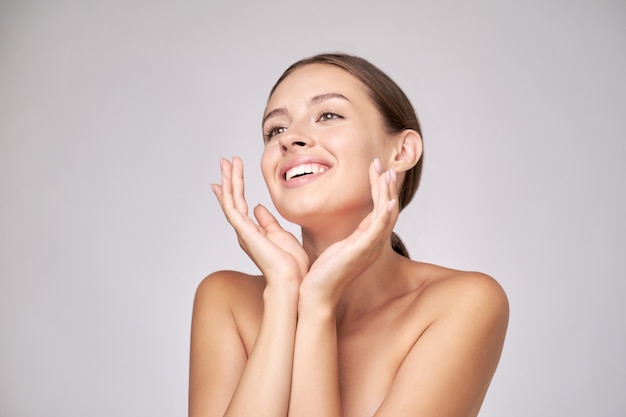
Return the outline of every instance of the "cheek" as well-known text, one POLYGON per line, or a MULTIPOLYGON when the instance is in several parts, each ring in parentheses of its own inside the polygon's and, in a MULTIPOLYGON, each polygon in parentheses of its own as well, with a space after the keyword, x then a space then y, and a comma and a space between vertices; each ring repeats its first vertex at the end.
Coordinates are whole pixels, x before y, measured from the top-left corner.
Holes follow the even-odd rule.
POLYGON ((325 137, 326 141, 325 143, 332 147, 336 151, 353 155, 366 156, 375 155, 382 147, 383 141, 373 131, 364 126, 349 126, 345 128, 332 131, 329 135, 325 137))
POLYGON ((372 137, 368 132, 364 132, 364 134, 357 136, 353 142, 356 143, 356 146, 347 146, 343 151, 349 154, 355 165, 364 166, 368 167, 375 158, 383 159, 384 155, 383 153, 384 149, 382 145, 382 141, 372 137))
POLYGON ((260 164, 261 170, 265 181, 268 186, 270 181, 273 177, 274 171, 274 158, 272 158, 272 153, 270 148, 266 147, 263 152, 261 158, 260 164))

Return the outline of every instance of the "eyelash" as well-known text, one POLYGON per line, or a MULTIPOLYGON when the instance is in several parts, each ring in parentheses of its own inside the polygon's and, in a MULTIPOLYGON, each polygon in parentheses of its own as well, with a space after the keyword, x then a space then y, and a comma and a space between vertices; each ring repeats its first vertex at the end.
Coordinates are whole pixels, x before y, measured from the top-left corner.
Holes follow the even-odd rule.
POLYGON ((342 119, 343 117, 342 115, 335 111, 331 110, 324 110, 319 113, 316 120, 319 121, 324 117, 324 116, 331 115, 332 117, 328 119, 324 119, 320 121, 325 121, 326 121, 338 119, 342 119))
MULTIPOLYGON (((284 126, 280 125, 270 125, 265 131, 263 136, 266 143, 274 137, 285 132, 288 129, 284 126)), ((337 112, 332 110, 324 110, 319 112, 315 120, 321 122, 334 120, 339 119, 343 119, 343 116, 337 112)))
POLYGON ((266 142, 270 141, 273 137, 284 132, 287 128, 283 126, 279 125, 270 125, 266 130, 263 136, 264 136, 265 143, 266 142), (278 130, 282 130, 279 133, 278 130))

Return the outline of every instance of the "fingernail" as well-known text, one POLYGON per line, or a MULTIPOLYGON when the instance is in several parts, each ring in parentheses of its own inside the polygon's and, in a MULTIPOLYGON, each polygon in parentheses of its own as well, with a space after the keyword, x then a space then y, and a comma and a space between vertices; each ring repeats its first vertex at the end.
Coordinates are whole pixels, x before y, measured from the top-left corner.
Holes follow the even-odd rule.
POLYGON ((386 180, 387 184, 391 184, 392 178, 391 168, 385 172, 386 178, 386 180))
POLYGON ((374 164, 376 172, 379 174, 381 173, 381 167, 380 160, 377 158, 374 159, 374 164))
POLYGON ((396 204, 396 199, 394 197, 388 204, 387 209, 390 213, 393 210, 396 204))
POLYGON ((397 174, 395 170, 395 169, 391 168, 393 169, 390 169, 391 173, 392 181, 395 183, 397 180, 397 174))

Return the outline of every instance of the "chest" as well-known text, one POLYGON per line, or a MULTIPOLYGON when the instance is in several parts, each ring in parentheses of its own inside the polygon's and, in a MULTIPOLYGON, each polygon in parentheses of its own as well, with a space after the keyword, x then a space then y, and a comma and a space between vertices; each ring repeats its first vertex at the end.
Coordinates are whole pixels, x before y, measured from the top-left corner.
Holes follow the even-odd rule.
MULTIPOLYGON (((343 416, 372 416, 389 392, 397 372, 416 341, 428 324, 428 319, 422 310, 409 303, 396 303, 393 307, 370 313, 355 323, 350 323, 346 326, 339 326, 337 336, 338 371, 343 411, 343 416)), ((249 311, 242 323, 242 337, 249 353, 252 349, 261 323, 263 307, 261 302, 249 311)))
POLYGON ((361 416, 372 415, 387 395, 398 371, 404 360, 422 331, 424 326, 420 319, 412 314, 397 314, 389 313, 374 317, 354 331, 338 334, 339 378, 344 414, 348 416, 357 415, 361 416))

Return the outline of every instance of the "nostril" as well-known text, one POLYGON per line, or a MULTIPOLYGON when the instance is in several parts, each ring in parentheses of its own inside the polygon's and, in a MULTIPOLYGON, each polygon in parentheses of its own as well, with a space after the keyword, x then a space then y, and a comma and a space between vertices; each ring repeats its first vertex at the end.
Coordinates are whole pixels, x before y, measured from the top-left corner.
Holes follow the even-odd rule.
POLYGON ((301 141, 296 141, 292 143, 295 145, 301 146, 305 146, 305 143, 301 141))

